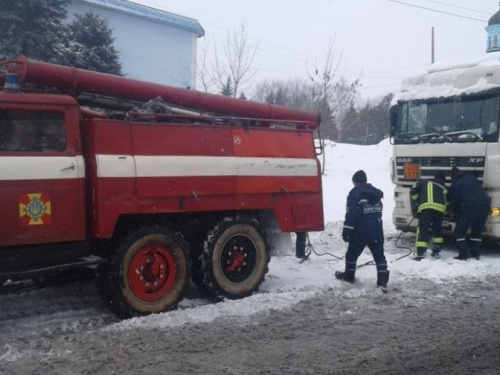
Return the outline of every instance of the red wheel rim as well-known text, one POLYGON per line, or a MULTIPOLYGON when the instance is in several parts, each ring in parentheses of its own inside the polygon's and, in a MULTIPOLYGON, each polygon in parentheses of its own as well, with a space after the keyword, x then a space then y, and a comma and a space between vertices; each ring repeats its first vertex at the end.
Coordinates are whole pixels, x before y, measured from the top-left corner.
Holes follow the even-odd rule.
POLYGON ((129 266, 128 275, 129 284, 133 293, 142 300, 153 301, 160 299, 166 295, 172 288, 175 282, 177 273, 175 259, 171 252, 165 246, 157 245, 143 247, 133 258, 129 266))

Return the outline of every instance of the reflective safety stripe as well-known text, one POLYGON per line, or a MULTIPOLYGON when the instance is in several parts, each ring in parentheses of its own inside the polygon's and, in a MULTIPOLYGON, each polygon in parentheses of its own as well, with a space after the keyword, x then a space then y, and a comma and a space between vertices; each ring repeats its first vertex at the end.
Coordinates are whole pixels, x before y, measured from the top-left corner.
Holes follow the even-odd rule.
POLYGON ((440 212, 445 213, 446 213, 446 205, 430 202, 426 202, 426 203, 421 204, 418 209, 419 212, 425 209, 433 209, 440 212))
POLYGON ((423 241, 416 241, 416 245, 417 249, 419 247, 423 247, 427 248, 428 244, 427 242, 423 241))
POLYGON ((427 185, 427 197, 429 202, 434 202, 433 191, 433 186, 432 182, 428 182, 427 185))
MULTIPOLYGON (((423 241, 418 241, 418 240, 415 243, 415 245, 414 254, 417 255, 417 249, 420 248, 427 248, 428 244, 427 242, 423 241)), ((417 227, 416 236, 417 240, 418 239, 420 233, 420 227, 417 227)))
POLYGON ((357 263, 355 262, 347 262, 346 260, 346 270, 349 271, 356 271, 356 267, 357 263))
POLYGON ((441 237, 433 237, 432 239, 432 243, 437 244, 443 244, 444 242, 443 238, 441 237))
MULTIPOLYGON (((418 212, 420 212, 425 209, 431 209, 435 210, 439 212, 446 213, 447 206, 445 201, 443 205, 443 203, 440 203, 434 202, 434 186, 433 182, 429 181, 427 183, 427 202, 422 203, 418 208, 418 212)), ((445 194, 445 191, 442 193, 445 194)))

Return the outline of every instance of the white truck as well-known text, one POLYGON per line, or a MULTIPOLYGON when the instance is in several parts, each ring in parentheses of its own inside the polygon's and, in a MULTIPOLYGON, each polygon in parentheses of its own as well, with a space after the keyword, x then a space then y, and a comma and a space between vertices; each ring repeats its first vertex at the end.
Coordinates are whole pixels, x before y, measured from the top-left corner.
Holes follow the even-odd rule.
MULTIPOLYGON (((490 53, 473 61, 465 63, 432 65, 425 74, 403 80, 401 92, 395 95, 391 108, 391 119, 390 132, 393 149, 391 176, 395 185, 393 221, 396 228, 406 231, 414 231, 419 223, 413 218, 409 192, 412 185, 419 179, 431 179, 437 171, 444 171, 447 175, 447 184, 451 184, 450 169, 455 166, 465 172, 474 174, 481 180, 492 200, 492 209, 485 228, 485 235, 500 240, 500 148, 499 139, 500 53, 490 53)), ((454 224, 448 216, 443 223, 445 229, 452 229, 454 224)))

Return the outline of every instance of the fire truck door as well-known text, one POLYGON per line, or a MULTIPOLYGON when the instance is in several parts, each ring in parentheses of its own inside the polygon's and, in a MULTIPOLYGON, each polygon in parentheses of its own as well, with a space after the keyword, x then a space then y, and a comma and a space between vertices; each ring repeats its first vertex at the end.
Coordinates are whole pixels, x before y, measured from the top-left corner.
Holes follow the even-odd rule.
POLYGON ((84 184, 85 171, 83 157, 75 150, 79 149, 74 141, 78 127, 74 126, 75 116, 71 116, 63 110, 49 110, 46 105, 42 110, 25 109, 21 107, 14 109, 0 109, 0 246, 75 241, 85 239, 84 184), (73 122, 73 127, 67 127, 68 120, 73 122))

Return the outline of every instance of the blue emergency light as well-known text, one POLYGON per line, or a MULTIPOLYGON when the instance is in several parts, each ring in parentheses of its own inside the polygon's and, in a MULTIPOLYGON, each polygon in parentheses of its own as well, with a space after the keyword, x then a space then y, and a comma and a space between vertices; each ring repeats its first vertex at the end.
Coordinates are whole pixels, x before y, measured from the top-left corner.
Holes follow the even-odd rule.
POLYGON ((7 73, 6 76, 4 86, 4 91, 19 91, 20 87, 18 79, 18 75, 14 73, 7 73))

